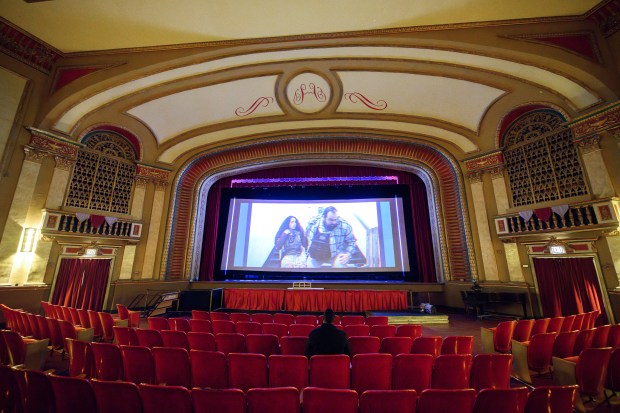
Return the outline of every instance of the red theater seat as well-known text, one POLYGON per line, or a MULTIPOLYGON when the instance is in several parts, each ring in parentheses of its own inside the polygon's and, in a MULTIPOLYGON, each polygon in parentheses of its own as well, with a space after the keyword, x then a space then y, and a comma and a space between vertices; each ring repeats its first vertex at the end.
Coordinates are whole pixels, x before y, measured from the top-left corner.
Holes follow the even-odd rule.
POLYGON ((295 316, 295 324, 309 324, 315 326, 319 325, 318 324, 318 316, 312 315, 299 315, 295 316))
POLYGON ((151 349, 155 347, 163 347, 164 343, 163 344, 163 339, 160 331, 153 329, 142 329, 138 328, 140 329, 136 329, 136 334, 138 338, 138 342, 140 346, 147 347, 151 349))
POLYGON ((415 390, 367 390, 359 397, 359 413, 416 413, 416 408, 417 394, 415 390))
POLYGON ((269 373, 269 387, 294 387, 301 391, 303 388, 308 386, 308 358, 302 355, 272 355, 268 357, 269 373))
POLYGON ((381 342, 380 353, 390 353, 394 357, 400 354, 410 354, 412 344, 413 340, 409 337, 385 337, 381 342))
POLYGON ((550 318, 544 318, 542 319, 536 319, 532 328, 531 332, 530 337, 532 337, 537 334, 540 334, 548 332, 547 331, 548 326, 550 322, 550 318))
POLYGON ((228 355, 229 383, 229 387, 234 388, 238 388, 246 392, 252 388, 267 387, 268 374, 267 371, 267 360, 265 356, 261 354, 241 353, 232 353, 228 355))
POLYGON ((471 354, 450 354, 448 355, 441 355, 436 358, 434 364, 432 384, 432 388, 437 389, 464 389, 469 388, 470 376, 472 362, 472 358, 471 354))
POLYGON ((169 320, 168 318, 169 325, 171 330, 187 332, 191 331, 191 326, 188 319, 182 318, 170 318, 169 320))
POLYGON ((419 393, 418 404, 418 413, 471 413, 476 399, 476 392, 472 389, 458 389, 454 390, 438 389, 428 389, 419 393))
POLYGON ((97 413, 97 409, 95 400, 95 396, 89 381, 85 379, 73 377, 65 377, 50 375, 48 377, 52 385, 54 392, 55 407, 56 413, 73 413, 77 412, 84 413, 97 413))
POLYGON ((440 354, 442 342, 442 337, 438 336, 422 336, 424 337, 419 337, 413 340, 411 350, 411 354, 429 354, 436 358, 440 354))
POLYGON ((365 324, 365 317, 361 315, 344 315, 346 316, 342 316, 340 320, 340 324, 344 327, 348 326, 349 325, 354 325, 365 324))
POLYGON ((211 312, 210 315, 210 319, 212 322, 218 320, 225 320, 230 321, 230 314, 225 312, 211 312))
POLYGON ((397 325, 396 334, 397 337, 410 337, 412 340, 422 335, 422 326, 418 324, 407 324, 398 326, 397 325))
POLYGON ((187 350, 180 348, 157 347, 152 349, 152 353, 154 361, 155 370, 156 384, 172 386, 181 386, 191 388, 191 374, 189 356, 187 350))
POLYGON ((229 383, 228 376, 228 365, 226 355, 220 352, 194 350, 190 350, 190 357, 192 381, 192 386, 202 388, 224 389, 228 388, 229 383))
POLYGON ((358 409, 358 394, 354 390, 346 389, 328 389, 324 388, 308 387, 302 392, 303 404, 303 413, 357 413, 358 409))
POLYGON ((392 387, 392 356, 389 354, 359 354, 352 357, 351 378, 351 388, 357 391, 359 395, 368 390, 390 390, 392 387))
POLYGON ((178 386, 160 386, 145 384, 140 384, 139 387, 143 405, 143 413, 192 413, 192 405, 191 396, 189 390, 184 387, 178 386))
POLYGON ((523 342, 529 341, 530 339, 533 327, 534 327, 535 321, 534 319, 524 319, 518 321, 514 329, 512 339, 516 341, 523 342))
POLYGON ((288 326, 294 323, 295 321, 295 316, 291 314, 285 313, 275 313, 273 316, 273 322, 276 323, 284 324, 288 326))
POLYGON ((239 389, 204 389, 194 388, 191 392, 194 413, 246 413, 246 402, 245 393, 239 389))
POLYGON ((472 336, 447 336, 443 338, 440 354, 444 355, 453 354, 472 354, 474 337, 472 336))
POLYGON ((70 358, 69 371, 69 376, 74 377, 78 377, 89 379, 93 376, 94 370, 94 361, 91 343, 83 341, 66 338, 66 348, 70 358))
POLYGON ((170 330, 170 326, 168 320, 168 319, 161 317, 148 317, 147 320, 148 324, 148 328, 151 329, 160 331, 165 330, 170 330))
POLYGON ((314 329, 316 328, 316 326, 312 324, 291 324, 289 327, 289 335, 291 336, 295 336, 308 337, 310 332, 314 329))
POLYGON ((331 389, 350 389, 350 358, 346 355, 316 355, 311 357, 309 365, 309 386, 316 387, 331 389))
POLYGON ((401 354, 394 357, 393 364, 393 381, 392 388, 395 390, 404 390, 411 389, 416 390, 419 395, 422 390, 431 388, 434 359, 432 355, 416 354, 401 354))
POLYGON ((164 347, 172 347, 186 349, 188 352, 190 347, 187 335, 184 331, 168 330, 164 330, 160 332, 162 339, 164 347))
POLYGON ((217 351, 217 346, 214 335, 210 333, 204 332, 189 332, 187 335, 190 350, 217 351))
POLYGON ((528 389, 524 387, 519 388, 501 389, 484 389, 479 392, 474 403, 473 413, 495 413, 499 412, 504 413, 523 413, 524 411, 528 395, 528 389))
POLYGON ((279 343, 278 336, 270 334, 248 334, 246 337, 246 345, 248 353, 256 353, 264 355, 265 357, 269 357, 270 355, 279 353, 279 343))
POLYGON ((351 356, 354 356, 358 354, 375 353, 379 353, 381 343, 379 338, 374 336, 354 336, 348 338, 348 342, 351 356))
POLYGON ((94 376, 101 380, 107 380, 114 381, 123 379, 123 369, 122 354, 118 345, 107 343, 92 343, 92 349, 94 360, 94 376))
POLYGON ((191 319, 194 320, 206 320, 210 321, 211 319, 210 314, 208 311, 198 310, 192 310, 191 313, 191 319))
POLYGON ((155 383, 155 371, 153 357, 149 348, 142 346, 120 346, 123 361, 124 379, 135 384, 146 383, 150 384, 155 383))
POLYGON ((255 313, 251 315, 251 321, 260 323, 261 324, 268 323, 272 323, 274 322, 273 315, 268 313, 255 313))
POLYGON ((575 394, 577 389, 577 385, 567 386, 541 386, 536 388, 530 392, 525 405, 525 413, 554 413, 573 412, 575 394))
POLYGON ((202 332, 211 333, 213 332, 211 322, 210 320, 202 319, 191 319, 190 321, 189 319, 190 328, 191 332, 202 332))
POLYGON ((392 325, 370 325, 369 335, 372 336, 378 337, 380 340, 386 337, 396 337, 396 326, 392 325))
POLYGON ((496 353, 494 354, 479 354, 474 357, 471 370, 470 387, 478 391, 487 388, 509 388, 512 363, 512 355, 496 353))
POLYGON ((369 336, 370 331, 370 327, 368 325, 362 324, 352 324, 348 325, 346 325, 343 327, 347 337, 358 336, 369 336))
POLYGON ((217 346, 217 350, 227 355, 230 353, 246 353, 246 340, 244 335, 236 333, 221 333, 215 335, 215 339, 217 346))
POLYGON ((307 336, 285 336, 280 338, 280 350, 282 355, 305 355, 305 349, 308 338, 307 336))
POLYGON ((367 316, 364 323, 370 326, 381 325, 387 326, 389 321, 388 317, 386 316, 367 316))
POLYGON ((229 320, 212 320, 211 325, 212 326, 213 334, 228 333, 236 333, 236 327, 235 323, 229 320))
POLYGON ((289 333, 288 329, 289 329, 288 325, 283 324, 279 323, 262 323, 262 334, 273 334, 280 338, 288 335, 289 333))
POLYGON ((242 334, 246 336, 249 334, 261 334, 262 330, 261 324, 256 322, 246 321, 240 321, 236 323, 236 332, 242 334))
POLYGON ((233 323, 244 322, 250 322, 251 318, 250 314, 246 313, 230 313, 230 321, 235 322, 233 323))
POLYGON ((142 402, 139 389, 137 385, 131 382, 113 381, 101 381, 94 378, 91 383, 94 392, 98 413, 129 413, 142 412, 142 402))
POLYGON ((256 388, 248 390, 246 397, 247 403, 247 409, 248 413, 272 413, 275 409, 279 413, 300 413, 299 391, 293 387, 280 387, 278 388, 256 388))
POLYGON ((117 345, 139 345, 139 340, 136 331, 133 327, 114 326, 113 328, 115 340, 117 345))

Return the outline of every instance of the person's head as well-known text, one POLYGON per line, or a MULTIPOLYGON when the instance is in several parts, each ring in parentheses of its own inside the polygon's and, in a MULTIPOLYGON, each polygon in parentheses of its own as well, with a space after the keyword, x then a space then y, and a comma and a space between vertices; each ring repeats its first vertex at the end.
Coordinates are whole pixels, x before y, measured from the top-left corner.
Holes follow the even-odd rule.
POLYGON ((295 216, 289 216, 285 218, 277 232, 275 237, 276 241, 281 236, 283 231, 287 229, 300 231, 302 234, 302 238, 305 238, 305 235, 303 229, 298 220, 295 216))
POLYGON ((332 231, 338 224, 338 215, 337 210, 334 206, 329 206, 323 210, 323 224, 326 229, 332 231))
POLYGON ((334 311, 330 308, 327 308, 324 313, 323 318, 323 322, 328 324, 332 324, 334 320, 335 316, 335 315, 334 311))

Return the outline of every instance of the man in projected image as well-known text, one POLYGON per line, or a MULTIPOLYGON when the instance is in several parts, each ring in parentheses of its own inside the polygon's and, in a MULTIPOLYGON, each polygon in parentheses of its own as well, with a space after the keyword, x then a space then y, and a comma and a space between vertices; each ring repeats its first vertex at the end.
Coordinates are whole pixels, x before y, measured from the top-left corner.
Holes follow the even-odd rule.
POLYGON ((344 268, 349 264, 353 255, 357 250, 356 239, 352 232, 352 226, 340 217, 337 210, 334 206, 328 206, 321 211, 319 216, 309 222, 306 232, 308 240, 308 253, 307 268, 319 268, 325 266, 337 268, 344 268))

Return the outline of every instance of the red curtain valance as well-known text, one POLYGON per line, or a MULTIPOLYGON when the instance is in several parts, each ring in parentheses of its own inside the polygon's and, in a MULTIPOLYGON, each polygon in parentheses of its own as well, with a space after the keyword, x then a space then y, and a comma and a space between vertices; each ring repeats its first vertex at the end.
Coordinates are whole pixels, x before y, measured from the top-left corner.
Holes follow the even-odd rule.
POLYGON ((399 291, 387 290, 383 291, 369 290, 287 290, 265 289, 224 289, 224 302, 226 308, 246 310, 279 311, 298 311, 321 312, 330 307, 337 312, 360 312, 370 310, 404 310, 408 308, 406 291, 399 291))

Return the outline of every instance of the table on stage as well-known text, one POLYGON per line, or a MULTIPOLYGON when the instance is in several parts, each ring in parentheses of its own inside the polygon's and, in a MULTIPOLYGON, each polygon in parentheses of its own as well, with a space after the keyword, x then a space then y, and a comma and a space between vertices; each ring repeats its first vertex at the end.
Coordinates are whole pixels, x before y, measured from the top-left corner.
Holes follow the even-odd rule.
POLYGON ((224 289, 224 307, 234 309, 260 311, 294 311, 321 312, 330 307, 337 312, 360 312, 368 310, 387 310, 400 311, 408 309, 407 296, 407 291, 385 290, 331 290, 309 289, 224 289))

